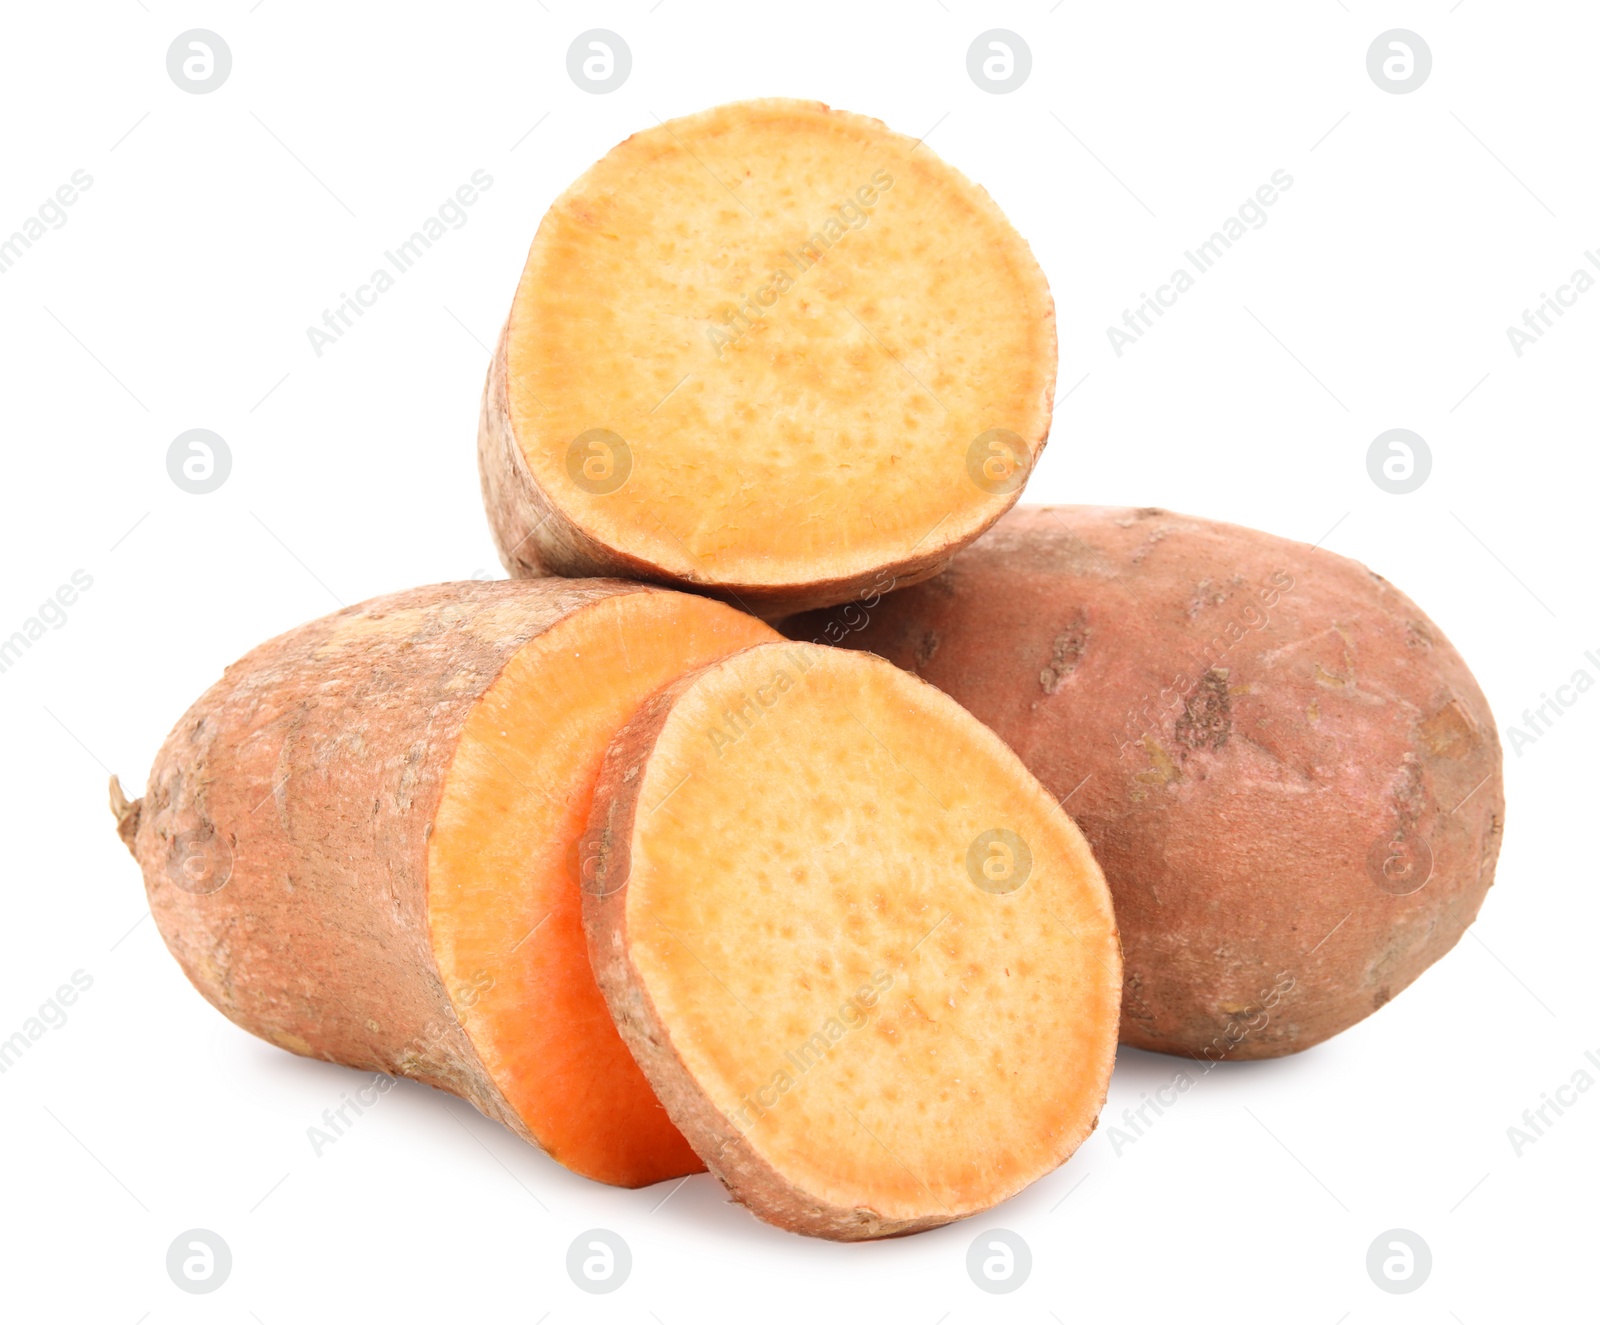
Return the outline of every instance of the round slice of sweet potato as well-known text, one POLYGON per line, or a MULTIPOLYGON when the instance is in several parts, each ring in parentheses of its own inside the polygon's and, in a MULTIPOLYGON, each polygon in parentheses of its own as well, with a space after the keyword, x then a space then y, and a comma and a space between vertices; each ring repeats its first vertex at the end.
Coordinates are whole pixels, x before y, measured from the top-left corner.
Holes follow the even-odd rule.
POLYGON ((487 380, 478 442, 484 499, 503 561, 513 575, 620 575, 706 590, 766 617, 837 602, 932 575, 1014 502, 1048 434, 1056 368, 1053 301, 1032 253, 989 196, 921 144, 871 119, 812 102, 776 99, 733 104, 651 127, 615 147, 554 203, 538 229, 487 380))
POLYGON ((673 1121, 742 1205, 782 1228, 844 1241, 920 1231, 984 1210, 1061 1164, 1094 1128, 1114 1057, 1121 983, 1120 951, 1108 891, 1082 834, 1000 740, 947 697, 877 658, 803 644, 756 645, 666 687, 612 741, 598 780, 585 844, 584 913, 593 970, 620 1032, 673 1121))

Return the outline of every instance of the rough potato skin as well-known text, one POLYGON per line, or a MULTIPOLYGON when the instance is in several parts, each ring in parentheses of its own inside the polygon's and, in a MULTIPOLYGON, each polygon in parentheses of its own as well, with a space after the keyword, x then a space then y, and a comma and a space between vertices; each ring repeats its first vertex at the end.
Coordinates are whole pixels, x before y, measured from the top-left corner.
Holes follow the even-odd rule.
POLYGON ((615 1024, 673 1122, 734 1199, 762 1219, 788 1231, 839 1241, 859 1241, 906 1235, 948 1223, 955 1215, 910 1219, 885 1219, 870 1209, 836 1206, 796 1189, 762 1157, 740 1129, 708 1099, 682 1064, 671 1036, 629 954, 627 891, 633 830, 646 763, 676 700, 693 684, 698 673, 692 673, 652 696, 612 740, 599 776, 583 846, 584 921, 592 967, 615 1024))
POLYGON ((150 909, 169 948, 197 989, 237 1025, 296 1053, 422 1081, 460 1096, 532 1143, 538 1142, 506 1102, 465 1035, 432 953, 427 910, 427 843, 443 783, 466 716, 517 649, 574 610, 611 595, 650 591, 638 585, 593 580, 441 584, 377 598, 300 627, 262 645, 228 668, 173 729, 155 761, 142 802, 117 806, 120 831, 143 869, 150 909))
POLYGON ((914 557, 857 575, 799 585, 771 586, 721 583, 697 574, 687 580, 653 563, 617 550, 590 536, 550 499, 529 468, 512 426, 507 388, 507 350, 511 324, 508 318, 493 354, 481 404, 478 442, 480 486, 490 528, 504 568, 512 577, 575 576, 624 577, 705 593, 769 621, 808 609, 849 601, 880 585, 914 585, 942 571, 949 563, 954 548, 950 539, 932 538, 914 557))
POLYGON ((511 321, 507 319, 492 357, 481 404, 478 443, 480 483, 487 517, 504 568, 515 578, 531 578, 569 574, 590 574, 649 579, 650 565, 623 555, 589 537, 548 499, 541 486, 532 476, 512 427, 507 390, 507 358, 511 321))
POLYGON ((1451 948, 1474 919, 1492 880, 1504 823, 1500 744, 1487 702, 1459 654, 1418 607, 1375 572, 1333 553, 1247 529, 1158 510, 1019 506, 933 580, 904 592, 783 623, 790 636, 877 652, 945 690, 1000 734, 1077 821, 1093 846, 1112 891, 1126 959, 1121 1040, 1136 1047, 1215 1060, 1265 1058, 1303 1050, 1371 1015, 1451 948))

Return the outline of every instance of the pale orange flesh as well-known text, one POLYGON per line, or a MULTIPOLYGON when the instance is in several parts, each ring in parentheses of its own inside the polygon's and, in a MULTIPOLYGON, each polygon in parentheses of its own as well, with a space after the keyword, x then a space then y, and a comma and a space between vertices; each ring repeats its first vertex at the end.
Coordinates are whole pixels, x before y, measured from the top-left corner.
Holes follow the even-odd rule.
POLYGON ((469 715, 449 770, 428 846, 428 916, 438 968, 473 1044, 500 1091, 547 1151, 572 1170, 612 1184, 638 1186, 701 1169, 698 1158, 666 1116, 612 1024, 589 967, 582 927, 576 845, 585 824, 601 759, 612 736, 648 695, 692 669, 775 635, 766 625, 719 603, 680 594, 649 591, 608 598, 576 611, 519 650, 469 715))
POLYGON ((639 132, 605 156, 551 207, 533 243, 508 325, 509 416, 532 477, 557 509, 593 540, 663 574, 707 584, 780 587, 859 575, 974 536, 1008 507, 1047 435, 1057 363, 1053 303, 1038 264, 991 199, 922 144, 867 118, 806 101, 766 100, 725 106, 639 132))
MULTIPOLYGON (((1120 953, 1108 892, 1081 833, 999 739, 942 694, 877 658, 801 644, 756 647, 705 670, 675 699, 638 778, 623 902, 627 962, 676 1063, 654 1081, 668 1108, 687 1090, 719 1120, 691 1140, 727 1151, 740 1136, 788 1192, 746 1191, 707 1154, 739 1199, 780 1223, 793 1207, 872 1212, 874 1220, 923 1226, 983 1210, 1060 1164, 1093 1129, 1110 1073, 1120 1009, 1120 953)), ((801 1230, 857 1237, 819 1224, 801 1230)))

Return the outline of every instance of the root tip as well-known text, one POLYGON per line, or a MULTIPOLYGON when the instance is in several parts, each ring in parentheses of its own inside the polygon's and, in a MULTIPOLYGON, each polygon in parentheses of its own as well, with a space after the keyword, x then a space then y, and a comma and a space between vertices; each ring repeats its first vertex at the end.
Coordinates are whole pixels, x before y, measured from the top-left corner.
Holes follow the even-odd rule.
POLYGON ((109 788, 111 809, 116 821, 116 831, 130 851, 134 852, 134 840, 138 828, 143 799, 129 801, 124 792, 119 779, 116 775, 111 775, 109 788))

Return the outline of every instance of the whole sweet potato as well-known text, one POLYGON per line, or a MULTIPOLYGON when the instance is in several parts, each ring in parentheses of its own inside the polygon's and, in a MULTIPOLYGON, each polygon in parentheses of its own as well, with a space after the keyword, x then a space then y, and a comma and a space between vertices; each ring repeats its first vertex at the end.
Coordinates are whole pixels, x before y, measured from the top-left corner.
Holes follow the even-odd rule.
POLYGON ((1263 1058, 1301 1050, 1345 1029, 1381 1007, 1458 941, 1491 885, 1503 824, 1500 747, 1488 705, 1461 657, 1418 607, 1375 572, 1333 553, 1247 529, 1152 509, 1029 507, 1015 509, 936 578, 875 600, 789 619, 786 634, 877 652, 945 690, 1001 735, 1083 828, 1111 886, 1126 957, 1122 1041, 1144 1048, 1213 1058, 1263 1058))

